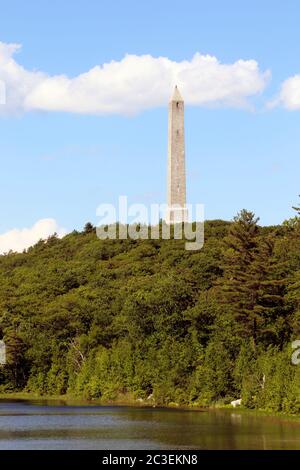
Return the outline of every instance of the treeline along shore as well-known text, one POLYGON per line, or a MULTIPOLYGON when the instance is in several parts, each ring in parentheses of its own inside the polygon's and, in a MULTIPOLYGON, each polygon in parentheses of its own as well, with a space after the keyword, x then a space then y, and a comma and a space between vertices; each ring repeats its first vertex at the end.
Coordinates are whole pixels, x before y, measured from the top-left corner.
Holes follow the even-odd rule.
POLYGON ((23 253, 9 253, 0 257, 0 338, 6 343, 7 363, 0 367, 0 393, 22 393, 48 396, 65 394, 84 399, 116 400, 121 396, 130 396, 134 400, 162 405, 172 404, 202 406, 229 404, 233 400, 241 398, 244 407, 293 414, 300 413, 300 364, 292 360, 292 342, 300 338, 300 211, 296 208, 295 217, 277 226, 262 227, 253 213, 243 210, 230 222, 215 220, 205 222, 205 243, 200 251, 185 251, 185 240, 117 240, 100 240, 89 222, 82 232, 75 231, 60 239, 55 236, 40 241, 23 253))

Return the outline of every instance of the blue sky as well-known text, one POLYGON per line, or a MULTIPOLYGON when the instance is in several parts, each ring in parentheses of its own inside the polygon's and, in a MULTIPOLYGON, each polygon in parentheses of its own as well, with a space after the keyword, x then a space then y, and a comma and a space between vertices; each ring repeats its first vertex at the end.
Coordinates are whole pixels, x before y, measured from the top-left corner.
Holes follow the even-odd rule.
MULTIPOLYGON (((33 72, 41 71, 48 76, 66 75, 71 79, 99 65, 124 59, 125 54, 140 56, 148 54, 155 58, 162 56, 174 62, 191 61, 195 53, 213 56, 222 64, 232 64, 240 60, 257 62, 261 77, 268 69, 271 73, 262 90, 248 97, 249 106, 233 106, 229 103, 186 104, 187 197, 189 203, 204 203, 206 219, 230 219, 242 208, 253 210, 261 219, 262 224, 276 224, 294 215, 291 206, 296 203, 300 192, 299 174, 300 166, 300 113, 297 101, 294 109, 281 103, 270 109, 265 105, 279 95, 283 81, 300 73, 299 45, 300 41, 300 2, 296 0, 237 1, 233 0, 185 1, 172 0, 144 2, 138 1, 54 0, 0 1, 0 41, 5 44, 16 43, 23 46, 13 57, 24 69, 33 72)), ((51 218, 67 230, 80 229, 87 220, 97 223, 96 208, 100 203, 116 202, 118 195, 128 195, 130 201, 139 203, 164 202, 166 190, 167 134, 167 106, 161 99, 157 105, 146 105, 134 113, 99 113, 37 109, 23 110, 0 114, 0 190, 1 206, 0 235, 14 228, 30 227, 40 219, 51 218)))

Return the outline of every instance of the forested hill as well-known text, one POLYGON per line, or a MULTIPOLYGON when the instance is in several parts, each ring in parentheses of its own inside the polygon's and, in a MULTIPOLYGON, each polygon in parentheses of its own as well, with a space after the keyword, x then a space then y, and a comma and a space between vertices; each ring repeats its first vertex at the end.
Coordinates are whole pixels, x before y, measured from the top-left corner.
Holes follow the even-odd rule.
POLYGON ((0 369, 0 391, 23 390, 48 394, 67 394, 88 398, 114 399, 124 394, 147 401, 147 397, 159 404, 194 404, 227 403, 241 396, 245 406, 300 413, 300 365, 291 365, 291 340, 300 339, 300 221, 296 218, 277 227, 260 227, 252 212, 242 211, 231 223, 218 220, 205 222, 205 244, 201 251, 186 251, 182 240, 99 240, 89 223, 81 233, 74 232, 59 240, 54 236, 37 244, 22 254, 11 253, 0 257, 0 340, 3 336, 7 346, 8 364, 0 369))

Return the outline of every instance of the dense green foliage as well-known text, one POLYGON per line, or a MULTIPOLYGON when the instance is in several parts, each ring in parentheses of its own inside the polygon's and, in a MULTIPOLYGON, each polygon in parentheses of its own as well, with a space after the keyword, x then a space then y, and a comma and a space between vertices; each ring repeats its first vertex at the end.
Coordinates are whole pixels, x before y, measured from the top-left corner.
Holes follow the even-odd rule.
POLYGON ((280 226, 260 227, 253 213, 242 211, 231 223, 218 220, 205 222, 205 244, 201 251, 186 251, 182 240, 99 240, 92 225, 88 223, 82 233, 74 232, 60 239, 54 236, 40 242, 22 254, 12 253, 0 257, 0 335, 7 344, 8 364, 0 370, 0 391, 23 390, 48 394, 70 394, 87 398, 115 399, 124 393, 145 400, 149 397, 158 404, 167 404, 171 402, 195 404, 226 403, 241 396, 246 406, 288 412, 300 412, 300 366, 291 365, 292 340, 300 338, 300 223, 297 217, 280 226))

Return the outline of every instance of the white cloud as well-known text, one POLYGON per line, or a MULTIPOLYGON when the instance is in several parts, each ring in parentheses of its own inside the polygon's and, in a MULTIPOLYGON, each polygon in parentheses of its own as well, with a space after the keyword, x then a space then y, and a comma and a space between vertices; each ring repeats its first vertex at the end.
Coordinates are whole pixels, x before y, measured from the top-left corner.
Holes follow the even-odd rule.
POLYGON ((195 54, 192 59, 177 62, 164 57, 153 57, 149 55, 127 55, 121 60, 98 65, 86 72, 72 78, 65 75, 50 76, 45 73, 27 70, 15 60, 14 55, 20 49, 20 45, 0 43, 0 79, 6 84, 6 106, 1 105, 2 113, 32 111, 59 111, 92 114, 132 114, 146 109, 165 105, 168 100, 172 86, 178 85, 187 103, 192 105, 245 107, 249 105, 247 99, 263 91, 271 73, 260 71, 258 64, 255 60, 239 60, 232 64, 221 64, 215 56, 195 54))
POLYGON ((31 228, 13 229, 1 235, 0 236, 0 254, 6 253, 11 250, 17 252, 22 252, 23 250, 28 248, 36 243, 41 239, 46 239, 55 233, 60 237, 64 236, 66 233, 65 229, 59 227, 55 220, 50 218, 38 220, 31 228))
POLYGON ((269 107, 282 106, 289 110, 300 110, 300 75, 296 75, 289 78, 283 82, 280 89, 279 94, 274 100, 269 103, 269 107))

